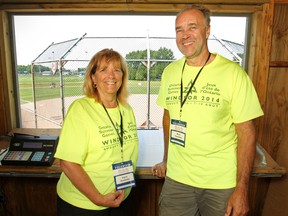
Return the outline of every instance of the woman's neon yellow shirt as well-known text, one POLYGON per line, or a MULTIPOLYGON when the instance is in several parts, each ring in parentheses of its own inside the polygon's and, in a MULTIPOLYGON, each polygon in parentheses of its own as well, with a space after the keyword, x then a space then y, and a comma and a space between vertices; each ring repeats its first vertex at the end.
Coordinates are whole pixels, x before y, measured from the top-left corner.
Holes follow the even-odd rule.
MULTIPOLYGON (((69 109, 64 121, 55 157, 64 160, 80 164, 90 177, 92 181, 101 194, 107 194, 115 191, 115 187, 112 166, 113 163, 117 163, 122 161, 121 156, 121 148, 118 136, 102 105, 98 103, 92 98, 84 97, 73 102, 69 109)), ((120 124, 120 109, 123 119, 124 138, 123 151, 124 161, 132 160, 135 172, 138 155, 138 139, 134 112, 130 106, 126 107, 119 104, 119 108, 107 109, 107 110, 119 132, 120 124)), ((107 207, 98 206, 94 204, 75 187, 64 173, 62 173, 57 185, 57 193, 62 199, 71 204, 80 208, 98 210, 104 209, 107 207)), ((129 195, 131 189, 125 189, 125 198, 129 195)))

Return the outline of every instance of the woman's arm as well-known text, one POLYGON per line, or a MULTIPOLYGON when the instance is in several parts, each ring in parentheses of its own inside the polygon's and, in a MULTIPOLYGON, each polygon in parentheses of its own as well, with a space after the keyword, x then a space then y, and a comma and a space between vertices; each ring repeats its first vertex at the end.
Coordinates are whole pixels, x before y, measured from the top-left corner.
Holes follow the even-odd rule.
POLYGON ((90 178, 81 166, 81 165, 71 162, 63 160, 60 160, 60 166, 63 171, 65 174, 79 191, 80 191, 89 199, 96 205, 100 206, 111 207, 117 207, 120 205, 124 198, 124 191, 115 191, 114 193, 110 193, 105 195, 102 195, 97 189, 93 183, 90 178))

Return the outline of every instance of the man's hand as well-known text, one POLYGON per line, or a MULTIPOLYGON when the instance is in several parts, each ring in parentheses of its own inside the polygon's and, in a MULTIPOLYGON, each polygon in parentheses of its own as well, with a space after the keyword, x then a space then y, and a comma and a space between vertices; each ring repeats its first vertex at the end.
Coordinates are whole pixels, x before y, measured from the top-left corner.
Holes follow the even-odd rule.
POLYGON ((162 162, 160 163, 159 163, 155 165, 152 167, 151 171, 153 175, 158 177, 161 178, 165 178, 166 174, 166 162, 162 162))
POLYGON ((248 194, 247 193, 248 189, 237 189, 237 187, 236 187, 229 200, 227 206, 225 216, 246 216, 249 210, 248 194))

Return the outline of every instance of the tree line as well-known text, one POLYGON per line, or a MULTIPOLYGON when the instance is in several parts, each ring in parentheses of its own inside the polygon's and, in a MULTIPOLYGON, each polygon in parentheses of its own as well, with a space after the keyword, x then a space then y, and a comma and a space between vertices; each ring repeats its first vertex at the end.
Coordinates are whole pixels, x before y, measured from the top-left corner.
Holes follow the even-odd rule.
MULTIPOLYGON (((169 49, 161 47, 157 50, 150 50, 150 57, 148 60, 147 54, 147 50, 141 50, 133 51, 129 53, 125 56, 129 73, 128 80, 134 80, 143 81, 147 80, 148 71, 150 75, 150 81, 156 80, 160 80, 163 71, 166 66, 175 59, 173 51, 169 49), (149 70, 148 70, 148 66, 150 66, 149 70)), ((27 74, 31 73, 31 65, 17 65, 17 74, 27 74)), ((37 65, 34 69, 35 73, 40 73, 44 71, 51 71, 51 68, 46 66, 41 65, 37 65)), ((75 72, 82 72, 86 70, 86 68, 78 68, 75 72)))

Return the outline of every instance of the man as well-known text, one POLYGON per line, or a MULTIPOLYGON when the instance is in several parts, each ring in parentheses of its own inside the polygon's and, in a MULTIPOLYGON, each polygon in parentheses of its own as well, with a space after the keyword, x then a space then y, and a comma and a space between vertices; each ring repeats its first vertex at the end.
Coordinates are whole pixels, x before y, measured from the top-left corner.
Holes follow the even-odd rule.
POLYGON ((163 72, 157 104, 164 108, 163 122, 164 138, 164 154, 163 161, 152 168, 153 175, 160 177, 166 177, 159 200, 160 216, 188 216, 199 215, 203 216, 246 215, 249 210, 248 199, 248 191, 249 179, 253 164, 255 152, 255 129, 252 121, 263 114, 258 98, 252 83, 246 72, 237 64, 215 53, 210 53, 207 45, 207 41, 210 33, 210 11, 202 6, 193 5, 186 7, 180 11, 176 18, 176 41, 178 48, 182 53, 184 57, 170 64, 163 72))

